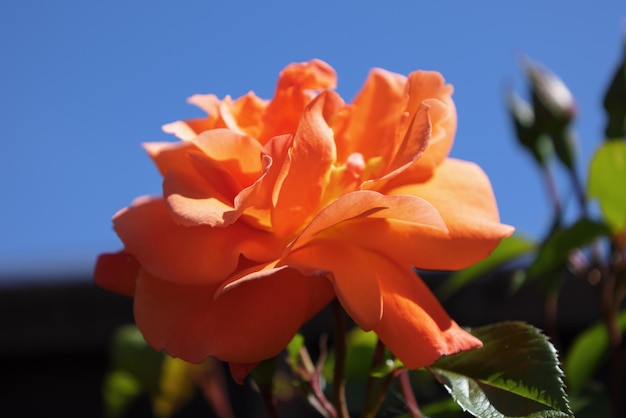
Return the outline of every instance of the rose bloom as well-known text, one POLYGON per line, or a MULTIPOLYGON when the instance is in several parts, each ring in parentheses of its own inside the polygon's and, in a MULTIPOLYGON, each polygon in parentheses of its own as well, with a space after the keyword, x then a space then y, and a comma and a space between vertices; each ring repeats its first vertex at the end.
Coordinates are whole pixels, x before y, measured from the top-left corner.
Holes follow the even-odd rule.
POLYGON ((320 60, 288 65, 279 76, 274 98, 266 102, 251 92, 239 98, 196 95, 188 100, 208 113, 208 117, 165 124, 164 130, 179 137, 179 142, 148 143, 143 145, 163 177, 163 196, 139 198, 113 216, 114 229, 125 246, 122 252, 100 255, 95 270, 95 282, 103 288, 134 297, 134 312, 137 326, 152 347, 191 362, 200 362, 211 355, 229 363, 240 381, 253 364, 280 353, 302 325, 335 298, 363 331, 373 330, 383 342, 409 369, 429 365, 441 356, 482 346, 480 341, 459 327, 447 314, 413 269, 452 270, 467 267, 486 257, 514 229, 501 223, 490 183, 483 171, 472 163, 448 158, 457 123, 451 88, 437 72, 416 71, 407 77, 379 69, 372 70, 355 100, 349 105, 332 89, 337 84, 334 69, 320 60))

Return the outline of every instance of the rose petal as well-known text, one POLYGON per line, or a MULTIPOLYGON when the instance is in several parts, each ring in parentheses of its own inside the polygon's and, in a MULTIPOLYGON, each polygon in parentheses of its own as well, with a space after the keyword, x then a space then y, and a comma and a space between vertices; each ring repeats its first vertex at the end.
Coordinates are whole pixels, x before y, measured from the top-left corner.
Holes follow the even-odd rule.
POLYGON ((336 130, 338 161, 345 162, 350 154, 357 152, 361 153, 366 161, 373 157, 383 156, 386 161, 391 158, 396 144, 394 140, 397 127, 403 111, 405 88, 407 77, 380 69, 373 69, 370 73, 361 90, 348 111, 341 112, 333 126, 336 130))
POLYGON ((325 187, 330 167, 334 163, 336 155, 332 131, 326 121, 343 103, 337 94, 326 90, 315 98, 304 112, 285 161, 276 182, 275 188, 278 192, 276 204, 272 216, 272 225, 276 234, 285 237, 292 235, 309 219, 316 214, 325 187))
POLYGON ((139 276, 135 298, 135 316, 137 324, 148 343, 158 350, 163 349, 171 355, 194 363, 203 361, 207 356, 214 356, 224 361, 239 363, 254 363, 276 355, 286 346, 300 327, 327 304, 333 297, 332 287, 325 277, 306 277, 291 269, 284 269, 265 279, 251 281, 241 285, 213 300, 218 285, 202 286, 185 286, 162 280, 145 273, 139 276))
POLYGON ((379 281, 383 300, 383 315, 374 330, 385 345, 410 369, 414 369, 429 365, 442 356, 481 347, 482 342, 462 329, 450 318, 434 296, 418 276, 409 269, 400 267, 394 263, 382 261, 379 266, 381 277, 379 281))
POLYGON ((198 284, 215 283, 223 280, 235 271, 242 255, 248 259, 263 263, 278 258, 282 246, 273 235, 248 226, 239 222, 224 228, 212 228, 208 226, 187 227, 176 224, 173 220, 166 204, 160 199, 137 202, 114 216, 114 228, 125 245, 126 251, 133 255, 147 272, 162 278, 184 284, 198 284))
POLYGON ((136 259, 125 251, 121 251, 116 253, 109 253, 101 254, 97 260, 94 272, 94 280, 97 285, 107 290, 124 295, 132 297, 135 293, 136 279, 140 271, 140 266, 136 259))
POLYGON ((366 331, 373 329, 381 318, 383 309, 381 295, 378 283, 379 276, 375 264, 377 255, 361 249, 352 243, 338 240, 328 241, 322 240, 290 253, 283 262, 306 273, 317 270, 321 273, 327 272, 335 287, 335 291, 339 300, 346 311, 355 322, 366 331))
MULTIPOLYGON (((209 182, 209 178, 206 173, 201 179, 196 175, 171 171, 166 174, 163 184, 163 194, 176 222, 185 226, 207 225, 215 227, 227 226, 237 221, 246 209, 258 203, 263 179, 268 172, 272 165, 272 158, 266 155, 262 156, 263 164, 263 169, 256 180, 249 186, 244 188, 232 199, 224 192, 215 188, 213 184, 224 186, 229 185, 231 177, 226 175, 221 176, 224 172, 218 168, 216 175, 212 176, 213 181, 209 182), (233 203, 228 204, 224 202, 229 200, 233 203), (219 179, 223 179, 220 185, 219 179)), ((258 226, 269 224, 269 220, 263 219, 269 216, 263 212, 255 211, 249 215, 253 215, 258 226)))
POLYGON ((314 95, 313 91, 336 87, 336 75, 333 69, 326 63, 320 60, 315 59, 308 62, 290 64, 280 73, 274 97, 268 105, 264 117, 264 129, 258 140, 264 144, 275 136, 295 132, 299 125, 302 114, 314 95))
POLYGON ((451 97, 453 90, 452 86, 446 84, 442 75, 438 72, 422 71, 417 71, 409 74, 406 90, 409 99, 405 110, 409 115, 403 122, 399 130, 399 138, 404 138, 409 130, 413 116, 423 103, 430 107, 429 113, 432 126, 432 131, 428 147, 417 164, 423 169, 432 169, 441 163, 448 155, 453 143, 457 120, 455 107, 451 97))
POLYGON ((333 233, 356 242, 360 242, 362 246, 387 255, 402 265, 411 265, 420 269, 437 270, 455 270, 467 267, 487 257, 503 238, 512 234, 514 228, 500 223, 491 187, 487 177, 477 165, 456 160, 446 160, 435 172, 430 181, 394 189, 388 192, 395 194, 403 193, 422 198, 433 205, 442 218, 449 232, 439 229, 427 228, 419 224, 400 222, 390 218, 384 220, 360 219, 338 225, 333 233))
MULTIPOLYGON (((295 240, 290 245, 292 251, 311 240, 322 231, 329 229, 347 221, 352 221, 359 218, 376 219, 380 218, 387 219, 394 219, 400 222, 433 229, 438 229, 445 233, 447 229, 443 220, 435 208, 426 200, 413 196, 388 196, 372 191, 363 190, 350 193, 345 195, 325 208, 315 217, 295 240)), ((383 235, 377 241, 384 240, 383 235)))
POLYGON ((229 365, 229 369, 234 381, 239 384, 243 384, 245 379, 250 372, 259 364, 259 362, 247 363, 235 363, 231 362, 229 365))
POLYGON ((427 148, 429 142, 432 129, 429 113, 431 107, 422 102, 413 117, 407 131, 404 133, 404 137, 397 140, 397 148, 392 159, 388 163, 382 172, 380 177, 365 181, 361 187, 365 189, 378 190, 382 188, 391 180, 407 169, 421 157, 427 148))

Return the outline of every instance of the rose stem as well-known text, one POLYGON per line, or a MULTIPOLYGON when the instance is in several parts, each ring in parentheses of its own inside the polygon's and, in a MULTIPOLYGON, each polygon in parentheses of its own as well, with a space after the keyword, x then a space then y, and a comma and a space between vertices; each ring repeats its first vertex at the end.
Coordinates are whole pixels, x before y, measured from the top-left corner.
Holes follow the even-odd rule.
POLYGON ((344 314, 341 305, 336 298, 332 303, 335 325, 335 361, 333 381, 333 388, 334 400, 338 413, 338 418, 349 418, 349 416, 345 394, 345 378, 344 374, 346 351, 346 331, 344 314))
POLYGON ((365 414, 369 411, 372 400, 370 399, 372 395, 374 380, 373 371, 382 363, 384 354, 384 345, 380 339, 377 339, 377 344, 375 350, 373 354, 367 381, 366 392, 365 392, 363 408, 364 417, 366 416, 365 414))
POLYGON ((409 373, 407 369, 400 371, 398 376, 402 392, 407 406, 410 414, 412 418, 423 418, 419 408, 418 404, 411 386, 409 373))

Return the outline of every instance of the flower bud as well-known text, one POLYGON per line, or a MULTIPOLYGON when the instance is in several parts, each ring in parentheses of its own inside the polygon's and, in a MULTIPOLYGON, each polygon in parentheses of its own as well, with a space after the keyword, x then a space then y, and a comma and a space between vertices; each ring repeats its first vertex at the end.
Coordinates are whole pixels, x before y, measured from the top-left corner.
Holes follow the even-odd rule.
POLYGON ((529 80, 535 119, 535 126, 539 132, 549 135, 551 139, 558 158, 570 170, 575 167, 576 143, 575 136, 570 126, 577 112, 577 107, 573 95, 560 78, 544 67, 526 58, 525 69, 529 80))
POLYGON ((536 120, 537 127, 542 131, 550 133, 557 132, 574 119, 577 107, 573 96, 571 92, 559 77, 541 65, 530 60, 526 59, 524 64, 527 76, 530 83, 531 94, 536 120))
POLYGON ((514 91, 510 90, 507 94, 507 104, 508 110, 513 122, 517 138, 520 144, 529 151, 540 166, 545 166, 554 153, 549 138, 537 130, 535 126, 535 117, 534 112, 530 104, 520 97, 514 91))

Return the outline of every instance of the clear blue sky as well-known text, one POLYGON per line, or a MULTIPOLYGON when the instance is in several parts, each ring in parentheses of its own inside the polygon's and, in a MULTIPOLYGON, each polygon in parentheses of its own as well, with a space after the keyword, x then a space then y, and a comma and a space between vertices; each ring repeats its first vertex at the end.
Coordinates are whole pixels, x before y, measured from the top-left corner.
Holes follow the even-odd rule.
POLYGON ((579 103, 580 117, 577 126, 581 139, 580 163, 586 165, 596 144, 601 140, 604 118, 599 101, 621 52, 621 38, 626 25, 626 2, 622 0, 590 1, 493 1, 489 2, 408 0, 258 1, 197 0, 193 1, 63 1, 0 1, 0 266, 0 282, 15 272, 89 272, 99 252, 118 250, 121 245, 111 228, 110 217, 138 195, 160 193, 160 177, 140 146, 142 142, 172 139, 159 129, 166 122, 203 115, 199 110, 186 104, 185 99, 196 92, 238 96, 252 90, 262 97, 271 97, 278 72, 289 62, 321 58, 333 66, 339 75, 338 91, 349 101, 358 90, 371 66, 406 74, 416 69, 438 69, 454 87, 460 126, 452 156, 478 162, 492 179, 503 221, 534 237, 542 234, 548 221, 549 207, 543 186, 530 158, 516 145, 503 105, 502 86, 508 80, 525 95, 517 58, 523 52, 557 72, 573 91, 579 103))

